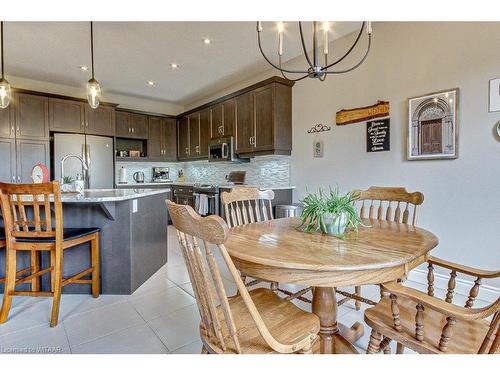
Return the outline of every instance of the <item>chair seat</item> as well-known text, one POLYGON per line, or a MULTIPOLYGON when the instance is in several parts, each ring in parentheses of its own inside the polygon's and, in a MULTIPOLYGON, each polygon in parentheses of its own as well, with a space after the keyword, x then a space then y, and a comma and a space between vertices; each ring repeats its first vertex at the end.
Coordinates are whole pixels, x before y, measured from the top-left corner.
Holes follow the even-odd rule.
MULTIPOLYGON (((74 240, 80 238, 99 232, 100 232, 100 228, 96 227, 92 227, 88 228, 63 228, 63 237, 64 241, 74 240)), ((26 242, 47 243, 55 243, 55 237, 47 237, 45 238, 39 237, 35 238, 21 238, 17 240, 20 242, 26 242)), ((5 235, 4 228, 0 228, 0 241, 5 239, 5 235)))
POLYGON ((448 344, 447 352, 443 352, 439 350, 439 343, 443 327, 446 323, 446 316, 430 308, 426 308, 424 312, 424 338, 422 342, 418 341, 415 337, 415 325, 416 303, 408 298, 398 296, 397 300, 400 312, 400 317, 402 330, 399 332, 394 329, 393 320, 391 309, 391 301, 389 297, 385 297, 375 306, 365 310, 364 320, 371 327, 381 334, 390 338, 417 352, 424 354, 441 354, 445 353, 458 354, 475 354, 477 353, 488 330, 490 323, 486 320, 465 321, 461 320, 457 320, 453 328, 453 334, 448 344))
MULTIPOLYGON (((291 344, 310 332, 318 333, 320 328, 319 318, 314 314, 306 312, 295 306, 292 302, 282 299, 269 289, 261 288, 249 291, 251 297, 261 316, 272 335, 282 344, 291 344)), ((241 348, 243 354, 257 354, 276 353, 267 344, 260 334, 242 298, 240 295, 229 298, 229 304, 232 311, 241 348)), ((209 347, 209 351, 232 354, 237 353, 234 344, 225 324, 222 322, 222 331, 226 347, 225 352, 213 337, 209 337, 203 327, 200 325, 200 333, 204 342, 209 347)), ((222 309, 219 305, 218 310, 219 321, 224 322, 224 317, 222 309)))

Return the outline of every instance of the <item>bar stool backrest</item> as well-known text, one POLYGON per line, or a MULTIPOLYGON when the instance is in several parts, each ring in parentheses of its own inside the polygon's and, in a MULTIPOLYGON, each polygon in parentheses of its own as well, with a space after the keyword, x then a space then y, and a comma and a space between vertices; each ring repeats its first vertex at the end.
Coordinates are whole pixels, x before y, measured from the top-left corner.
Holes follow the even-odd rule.
POLYGON ((237 187, 239 188, 234 188, 229 192, 222 192, 221 199, 224 205, 226 221, 230 228, 241 225, 273 219, 272 206, 272 201, 274 198, 274 192, 271 190, 261 191, 256 188, 237 187))
POLYGON ((54 182, 39 184, 16 184, 0 183, 0 187, 5 234, 7 242, 13 239, 33 239, 40 238, 55 237, 56 243, 62 241, 63 237, 63 221, 61 197, 59 182, 55 181, 54 182))

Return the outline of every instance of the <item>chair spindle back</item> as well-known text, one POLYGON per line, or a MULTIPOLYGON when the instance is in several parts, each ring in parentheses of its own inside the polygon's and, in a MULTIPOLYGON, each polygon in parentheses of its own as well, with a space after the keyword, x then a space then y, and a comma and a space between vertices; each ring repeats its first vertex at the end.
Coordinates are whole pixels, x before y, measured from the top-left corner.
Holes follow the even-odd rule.
POLYGON ((221 198, 224 206, 226 222, 230 228, 235 226, 269 220, 273 220, 272 201, 274 198, 274 192, 271 190, 261 191, 255 188, 238 187, 240 188, 234 188, 229 192, 223 192, 221 198))
POLYGON ((373 186, 366 190, 353 190, 353 193, 359 194, 358 202, 360 202, 360 208, 359 213, 361 218, 366 219, 373 219, 386 220, 406 224, 410 223, 410 214, 411 216, 411 224, 416 226, 418 207, 424 202, 424 197, 422 193, 418 192, 409 193, 404 187, 381 187, 373 186))

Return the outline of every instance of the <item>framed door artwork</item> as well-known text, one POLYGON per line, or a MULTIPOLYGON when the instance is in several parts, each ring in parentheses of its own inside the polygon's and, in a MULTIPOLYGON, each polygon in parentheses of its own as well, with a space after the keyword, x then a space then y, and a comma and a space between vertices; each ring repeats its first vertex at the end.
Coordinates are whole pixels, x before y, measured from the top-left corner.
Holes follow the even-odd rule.
POLYGON ((407 154, 407 160, 450 159, 458 158, 458 111, 459 89, 455 88, 408 99, 409 116, 408 121, 407 154))

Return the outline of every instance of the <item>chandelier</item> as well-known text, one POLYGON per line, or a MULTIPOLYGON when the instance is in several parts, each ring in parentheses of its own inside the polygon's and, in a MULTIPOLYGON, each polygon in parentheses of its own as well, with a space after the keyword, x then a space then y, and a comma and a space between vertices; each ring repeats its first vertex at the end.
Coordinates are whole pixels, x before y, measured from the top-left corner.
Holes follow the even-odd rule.
POLYGON ((277 25, 278 35, 278 64, 274 63, 268 58, 264 52, 261 44, 262 22, 257 22, 257 27, 258 43, 259 49, 264 58, 271 66, 280 71, 284 78, 293 81, 299 81, 307 77, 314 78, 324 81, 328 74, 341 74, 351 72, 360 66, 366 59, 370 50, 371 44, 372 31, 371 22, 363 22, 355 40, 351 47, 347 50, 343 56, 330 63, 328 62, 329 48, 328 35, 329 37, 329 22, 323 22, 322 26, 323 42, 322 47, 323 63, 320 62, 320 50, 319 41, 321 32, 319 29, 319 22, 313 21, 312 54, 312 60, 308 51, 308 47, 305 42, 302 26, 302 24, 299 20, 298 25, 300 40, 305 58, 309 66, 302 70, 286 69, 282 65, 284 30, 284 23, 280 21, 277 25), (368 41, 366 51, 361 59, 353 66, 339 70, 332 70, 330 69, 343 61, 346 57, 350 55, 360 40, 365 29, 368 41), (285 73, 292 74, 301 74, 302 76, 298 78, 288 78, 285 73))

